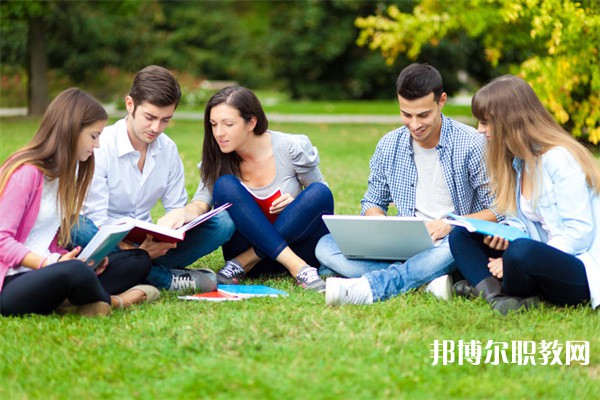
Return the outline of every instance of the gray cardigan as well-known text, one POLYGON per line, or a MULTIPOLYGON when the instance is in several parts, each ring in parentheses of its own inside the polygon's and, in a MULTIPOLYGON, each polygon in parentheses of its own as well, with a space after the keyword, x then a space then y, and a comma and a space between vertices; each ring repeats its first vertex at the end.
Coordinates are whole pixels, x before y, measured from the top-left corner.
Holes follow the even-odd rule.
MULTIPOLYGON (((268 185, 257 188, 248 188, 256 198, 267 198, 279 188, 283 194, 287 193, 296 198, 300 192, 309 185, 314 182, 326 183, 318 167, 319 161, 318 149, 312 145, 308 136, 297 134, 290 134, 274 131, 268 131, 271 135, 272 144, 276 167, 276 174, 274 180, 268 185)), ((201 201, 212 205, 212 194, 201 180, 192 201, 201 201)))

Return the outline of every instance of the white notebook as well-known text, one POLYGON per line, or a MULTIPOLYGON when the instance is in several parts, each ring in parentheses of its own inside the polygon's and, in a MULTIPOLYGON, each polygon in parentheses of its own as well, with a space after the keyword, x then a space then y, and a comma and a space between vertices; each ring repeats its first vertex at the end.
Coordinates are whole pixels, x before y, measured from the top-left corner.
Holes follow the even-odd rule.
POLYGON ((426 228, 424 220, 414 217, 398 217, 342 215, 323 215, 323 219, 333 237, 341 251, 346 257, 355 259, 392 260, 405 260, 425 250, 432 248, 434 244, 426 228))

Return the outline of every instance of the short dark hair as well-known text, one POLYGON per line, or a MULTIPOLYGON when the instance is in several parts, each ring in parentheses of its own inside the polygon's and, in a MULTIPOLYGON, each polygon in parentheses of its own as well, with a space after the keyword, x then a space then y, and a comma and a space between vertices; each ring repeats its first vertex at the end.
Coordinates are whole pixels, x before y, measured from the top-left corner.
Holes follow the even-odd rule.
POLYGON ((135 77, 129 95, 133 99, 134 105, 134 112, 138 105, 147 102, 158 107, 164 107, 172 105, 178 106, 181 96, 181 89, 175 77, 166 69, 162 67, 154 65, 150 65, 139 71, 135 77))
POLYGON ((396 82, 397 94, 403 98, 410 100, 415 100, 427 96, 433 92, 434 94, 434 101, 438 102, 443 92, 443 84, 441 75, 437 69, 430 65, 425 63, 423 64, 413 63, 403 69, 400 73, 396 82))

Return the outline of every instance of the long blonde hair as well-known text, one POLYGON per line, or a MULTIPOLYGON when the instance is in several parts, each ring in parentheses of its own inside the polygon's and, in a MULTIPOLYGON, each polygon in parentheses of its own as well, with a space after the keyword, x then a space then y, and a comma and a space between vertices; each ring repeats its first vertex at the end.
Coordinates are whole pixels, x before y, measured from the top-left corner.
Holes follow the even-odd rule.
POLYGON ((593 156, 585 147, 559 126, 542 104, 533 90, 523 79, 512 75, 505 75, 495 79, 477 91, 472 100, 472 112, 475 118, 489 124, 492 130, 492 139, 488 143, 486 162, 496 206, 499 212, 512 213, 516 212, 516 173, 512 165, 514 157, 521 159, 532 174, 535 194, 540 192, 537 162, 542 155, 551 148, 558 146, 564 147, 572 154, 583 170, 588 185, 600 194, 600 168, 593 156))
POLYGON ((90 95, 77 88, 71 88, 64 91, 56 97, 48 107, 43 117, 38 131, 27 145, 13 154, 5 161, 0 169, 0 196, 3 192, 14 171, 25 164, 30 164, 41 170, 48 179, 59 179, 58 198, 59 210, 62 217, 59 232, 59 243, 64 246, 70 242, 71 227, 76 223, 92 179, 94 168, 94 157, 90 156, 85 162, 78 161, 76 155, 77 142, 80 134, 84 128, 99 121, 106 121, 108 117, 106 112, 99 102, 90 95))

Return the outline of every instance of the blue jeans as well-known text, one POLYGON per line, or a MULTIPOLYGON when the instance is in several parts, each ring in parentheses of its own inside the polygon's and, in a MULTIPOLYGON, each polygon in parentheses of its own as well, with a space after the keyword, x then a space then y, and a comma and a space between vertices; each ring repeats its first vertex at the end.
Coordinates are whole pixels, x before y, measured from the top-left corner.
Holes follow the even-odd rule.
MULTIPOLYGON (((223 211, 198 226, 186 232, 184 240, 177 243, 177 247, 168 251, 165 255, 152 260, 152 266, 146 280, 150 284, 160 289, 170 288, 173 274, 168 270, 173 269, 182 269, 190 265, 200 258, 212 252, 224 243, 230 239, 235 229, 233 222, 226 211, 223 211)), ((80 223, 72 230, 72 242, 76 245, 85 246, 98 230, 92 221, 80 215, 80 223)))
POLYGON ((422 252, 403 262, 399 261, 391 263, 387 261, 348 259, 341 252, 332 236, 328 233, 317 243, 316 254, 322 265, 319 271, 322 275, 333 274, 348 278, 365 277, 369 281, 374 301, 381 301, 419 287, 440 276, 451 273, 455 269, 447 238, 443 239, 440 244, 433 248, 422 252))
POLYGON ((283 210, 273 224, 266 217, 248 190, 240 183, 239 179, 231 175, 223 175, 216 182, 214 188, 214 200, 216 206, 229 202, 233 205, 227 209, 235 224, 236 231, 230 240, 223 245, 223 251, 226 261, 234 258, 251 247, 261 260, 250 272, 249 276, 256 276, 262 273, 275 273, 287 271, 275 260, 288 245, 296 254, 310 265, 316 266, 315 247, 319 239, 328 232, 326 227, 321 217, 326 214, 332 214, 334 210, 333 196, 329 188, 324 184, 315 182, 310 185, 298 195, 296 199, 283 210))
POLYGON ((589 301, 590 297, 588 282, 584 264, 576 257, 559 250, 544 243, 529 239, 518 239, 510 243, 508 247, 504 252, 493 250, 483 243, 484 235, 468 232, 465 228, 455 227, 450 234, 450 246, 458 267, 463 276, 474 286, 484 279, 492 276, 487 266, 489 261, 487 257, 496 258, 502 257, 503 267, 502 292, 511 296, 526 297, 537 295, 554 304, 563 305, 575 305, 589 301))

